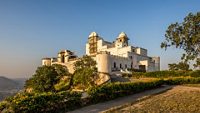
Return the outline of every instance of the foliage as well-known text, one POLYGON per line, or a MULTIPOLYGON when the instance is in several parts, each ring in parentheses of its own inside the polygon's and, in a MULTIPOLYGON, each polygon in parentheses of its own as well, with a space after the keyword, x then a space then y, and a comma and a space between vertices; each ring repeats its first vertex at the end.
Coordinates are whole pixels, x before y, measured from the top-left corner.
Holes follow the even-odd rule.
POLYGON ((88 68, 95 69, 96 69, 96 61, 94 60, 89 56, 85 55, 86 56, 83 56, 80 60, 76 61, 75 66, 75 70, 84 69, 88 68))
POLYGON ((189 64, 188 64, 185 62, 179 62, 178 64, 174 63, 172 64, 168 64, 169 70, 174 70, 172 71, 177 70, 183 70, 188 71, 189 69, 189 64))
POLYGON ((174 78, 166 79, 165 82, 166 84, 171 85, 175 85, 188 84, 196 84, 200 83, 200 77, 195 77, 197 78, 191 77, 182 77, 178 78, 174 78))
POLYGON ((67 76, 63 76, 59 81, 58 83, 54 85, 55 90, 58 91, 64 91, 70 89, 70 81, 71 77, 67 76))
POLYGON ((91 57, 87 56, 83 56, 83 58, 82 58, 75 63, 75 70, 76 70, 73 76, 73 85, 78 86, 80 87, 78 88, 85 89, 87 88, 95 85, 95 77, 97 73, 96 64, 96 63, 91 57))
POLYGON ((200 77, 200 70, 196 70, 194 71, 190 71, 188 74, 192 77, 200 77))
POLYGON ((27 81, 25 87, 28 88, 30 87, 33 88, 34 91, 38 92, 42 92, 55 91, 54 86, 53 88, 54 84, 56 84, 57 83, 59 79, 57 77, 58 75, 54 67, 50 66, 41 66, 43 67, 38 67, 38 69, 37 69, 35 74, 27 81))
POLYGON ((0 104, 0 106, 1 110, 5 112, 26 113, 38 113, 43 112, 41 113, 56 112, 67 111, 73 109, 77 107, 80 107, 80 103, 81 95, 80 93, 63 91, 64 92, 55 93, 51 92, 37 93, 20 93, 15 96, 14 97, 4 101, 4 105, 4 106, 0 104), (5 105, 6 102, 7 105, 5 105))
POLYGON ((80 69, 74 73, 73 81, 73 85, 77 86, 78 85, 84 89, 88 89, 87 88, 95 85, 95 78, 96 74, 94 69, 88 68, 84 68, 86 69, 80 69))
POLYGON ((200 83, 200 77, 176 77, 172 78, 162 79, 147 81, 149 82, 136 82, 118 83, 114 83, 106 84, 101 86, 93 87, 88 90, 88 94, 90 95, 90 98, 93 103, 110 100, 116 98, 132 94, 140 92, 146 90, 158 87, 165 84, 169 85, 173 85, 190 84, 196 84, 200 83))
POLYGON ((9 106, 9 102, 5 101, 1 101, 0 104, 0 111, 2 111, 9 106))
POLYGON ((58 75, 58 77, 57 75, 58 79, 62 78, 64 76, 71 76, 71 75, 68 70, 66 66, 61 65, 57 64, 55 64, 51 65, 54 67, 58 75))
MULTIPOLYGON (((65 66, 59 65, 55 65, 51 66, 46 66, 38 67, 38 69, 37 69, 35 74, 30 79, 26 81, 25 86, 25 88, 31 88, 34 90, 32 91, 41 92, 55 91, 55 89, 54 85, 58 84, 60 83, 58 82, 63 80, 59 80, 63 78, 63 76, 69 76, 70 78, 70 75, 68 71, 65 66)), ((65 86, 64 84, 63 87, 65 86)), ((60 84, 62 84, 61 82, 60 84)), ((63 89, 62 87, 61 89, 63 89)))
POLYGON ((163 80, 153 80, 155 81, 147 82, 138 82, 134 83, 130 82, 126 83, 114 83, 106 84, 101 86, 93 87, 88 90, 88 94, 91 96, 91 100, 94 102, 99 102, 113 99, 118 97, 125 96, 131 94, 136 93, 149 89, 155 88, 160 86, 164 83, 163 80))
POLYGON ((183 22, 181 23, 179 23, 171 24, 168 28, 165 35, 166 38, 164 42, 161 43, 161 48, 165 48, 166 49, 171 46, 176 46, 174 47, 179 48, 183 50, 184 50, 185 53, 182 56, 182 60, 186 61, 187 62, 189 60, 194 60, 196 61, 196 65, 194 66, 199 66, 200 64, 200 58, 199 60, 200 54, 200 12, 195 13, 197 14, 193 14, 191 13, 189 14, 185 17, 183 22))
POLYGON ((140 78, 144 77, 157 78, 161 78, 176 77, 180 77, 184 76, 185 77, 189 76, 194 77, 200 77, 200 70, 196 70, 194 71, 162 71, 148 72, 144 73, 140 72, 133 72, 132 75, 128 75, 128 77, 140 78))
MULTIPOLYGON (((53 92, 31 93, 19 93, 13 97, 10 97, 5 100, 1 103, 0 104, 0 111, 13 112, 19 113, 22 112, 27 112, 31 113, 38 112, 55 112, 68 111, 72 109, 78 108, 84 105, 110 100, 120 97, 125 96, 143 91, 154 88, 159 87, 165 84, 170 85, 191 84, 196 84, 200 83, 200 73, 199 69, 198 71, 186 71, 178 71, 182 73, 176 73, 177 71, 169 71, 159 72, 161 73, 156 72, 145 75, 150 77, 154 76, 156 78, 151 80, 146 81, 138 82, 110 83, 99 86, 90 87, 87 91, 89 95, 89 97, 87 98, 81 99, 81 94, 76 92, 63 91, 59 92, 53 92), (171 74, 175 73, 175 76, 176 77, 172 77, 171 74), (187 73, 183 76, 180 76, 180 75, 185 73, 187 73), (159 79, 163 77, 164 79, 159 79), (154 75, 157 74, 159 75, 154 75), (169 75, 171 76, 170 78, 169 75)), ((64 79, 63 77, 63 81, 64 83, 64 79)))

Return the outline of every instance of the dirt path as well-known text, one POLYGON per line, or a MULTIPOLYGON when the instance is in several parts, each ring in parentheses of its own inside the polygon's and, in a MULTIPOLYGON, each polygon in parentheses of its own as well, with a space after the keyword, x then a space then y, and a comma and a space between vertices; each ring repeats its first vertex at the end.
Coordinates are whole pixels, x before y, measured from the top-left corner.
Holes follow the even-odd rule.
POLYGON ((140 98, 145 96, 149 96, 155 94, 160 93, 167 90, 172 88, 174 86, 162 86, 162 87, 155 89, 149 90, 139 93, 124 97, 123 97, 113 100, 101 103, 100 103, 93 105, 87 106, 80 109, 75 110, 68 113, 98 113, 106 110, 113 107, 122 105, 128 103, 133 102, 140 98))

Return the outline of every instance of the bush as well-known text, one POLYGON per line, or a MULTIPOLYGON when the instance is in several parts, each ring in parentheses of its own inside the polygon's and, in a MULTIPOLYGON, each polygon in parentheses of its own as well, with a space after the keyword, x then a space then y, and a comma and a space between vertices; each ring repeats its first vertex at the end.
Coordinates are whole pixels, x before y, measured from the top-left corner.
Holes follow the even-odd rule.
POLYGON ((188 84, 196 84, 200 83, 200 77, 195 77, 197 78, 191 77, 182 77, 180 78, 172 78, 165 80, 165 83, 169 85, 175 85, 188 84))
POLYGON ((195 70, 197 71, 192 71, 188 74, 192 77, 200 77, 200 70, 195 70))
POLYGON ((10 104, 6 101, 2 101, 1 103, 0 101, 0 111, 4 110, 3 109, 8 107, 9 105, 10 104))
POLYGON ((54 87, 57 92, 61 91, 65 91, 70 89, 70 85, 71 77, 67 76, 63 76, 59 81, 58 83, 54 85, 54 87))
POLYGON ((146 90, 158 87, 165 84, 168 85, 173 85, 190 84, 195 84, 200 83, 200 77, 173 77, 175 78, 170 78, 163 80, 163 79, 146 82, 138 82, 116 83, 111 83, 100 86, 90 88, 88 91, 88 93, 90 96, 91 103, 95 103, 103 101, 111 100, 116 98, 128 95, 140 92, 146 90))
POLYGON ((132 72, 134 73, 130 76, 130 74, 128 77, 134 77, 138 78, 142 77, 146 77, 161 78, 176 77, 181 77, 185 76, 184 77, 188 76, 195 77, 200 77, 200 70, 195 70, 197 71, 161 71, 149 72, 143 73, 145 72, 132 72))
MULTIPOLYGON (((4 110, 10 111, 14 111, 16 113, 23 113, 21 112, 30 113, 38 113, 43 112, 41 113, 54 112, 68 111, 70 110, 80 106, 81 100, 81 93, 62 91, 64 92, 54 93, 50 92, 46 93, 22 93, 18 94, 12 98, 11 98, 6 101, 10 104, 6 106, 4 103, 4 110)), ((2 107, 1 110, 3 110, 2 107)))
POLYGON ((164 83, 163 80, 157 80, 149 82, 145 82, 129 83, 131 82, 127 83, 114 83, 106 84, 101 86, 90 88, 88 91, 88 93, 90 96, 92 103, 96 103, 97 102, 109 100, 119 97, 125 96, 131 94, 137 93, 145 90, 155 88, 160 86, 164 83))

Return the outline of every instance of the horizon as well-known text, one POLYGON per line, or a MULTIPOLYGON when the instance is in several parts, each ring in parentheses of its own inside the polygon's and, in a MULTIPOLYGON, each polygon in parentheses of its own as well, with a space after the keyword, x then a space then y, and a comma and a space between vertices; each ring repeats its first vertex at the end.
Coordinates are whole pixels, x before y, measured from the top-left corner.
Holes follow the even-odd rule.
POLYGON ((141 0, 116 1, 112 0, 108 1, 104 0, 99 1, 97 0, 89 0, 83 1, 79 0, 55 1, 51 0, 47 1, 38 1, 40 0, 28 1, 20 0, 18 1, 11 0, 7 1, 0 1, 0 49, 1 53, 0 62, 0 76, 4 76, 10 78, 28 78, 32 76, 38 66, 41 66, 41 59, 44 57, 55 57, 60 50, 68 49, 74 51, 79 56, 85 55, 85 47, 89 34, 94 31, 96 32, 107 41, 113 42, 120 32, 125 32, 129 38, 129 44, 147 49, 149 56, 160 56, 161 60, 161 70, 167 70, 169 63, 176 63, 180 61, 182 50, 170 48, 166 51, 160 48, 161 42, 165 40, 165 32, 170 24, 177 22, 182 22, 184 18, 190 13, 197 13, 200 9, 199 5, 200 1, 196 0, 187 1, 185 0, 170 0, 166 1, 156 0, 149 1, 141 0))

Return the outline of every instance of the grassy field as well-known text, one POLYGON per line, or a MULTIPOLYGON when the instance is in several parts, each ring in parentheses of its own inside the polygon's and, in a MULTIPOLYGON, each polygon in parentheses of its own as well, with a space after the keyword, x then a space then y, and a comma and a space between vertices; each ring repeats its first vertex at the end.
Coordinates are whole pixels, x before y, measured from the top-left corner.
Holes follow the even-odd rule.
POLYGON ((194 85, 182 86, 177 86, 170 90, 161 94, 156 95, 146 99, 140 101, 136 103, 133 103, 125 107, 123 107, 111 112, 122 113, 200 113, 200 83, 199 85, 195 85, 195 87, 191 87, 194 85))

